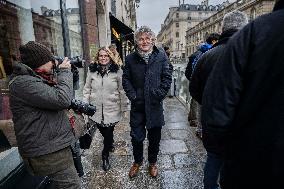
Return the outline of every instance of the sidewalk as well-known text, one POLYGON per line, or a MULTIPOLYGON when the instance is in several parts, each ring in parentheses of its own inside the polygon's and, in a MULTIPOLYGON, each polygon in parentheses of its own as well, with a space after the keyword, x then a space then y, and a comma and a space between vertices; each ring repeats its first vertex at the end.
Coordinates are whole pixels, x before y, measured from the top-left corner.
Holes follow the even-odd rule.
MULTIPOLYGON (((111 169, 106 173, 102 170, 101 165, 102 138, 98 130, 96 131, 91 148, 92 149, 84 151, 82 158, 85 174, 83 178, 83 188, 88 189, 155 189, 201 189, 202 187, 203 168, 205 160, 205 151, 200 140, 195 136, 194 132, 195 128, 189 127, 187 120, 187 112, 184 106, 175 98, 167 98, 164 103, 166 124, 162 130, 162 139, 160 145, 160 151, 158 159, 159 175, 156 179, 150 177, 147 170, 148 166, 147 157, 147 145, 144 145, 144 163, 138 176, 133 179, 129 179, 128 174, 129 169, 133 161, 129 122, 129 120, 124 120, 117 125, 114 132, 115 138, 114 137, 116 150, 110 156, 111 169)), ((146 140, 144 144, 148 144, 146 140)))

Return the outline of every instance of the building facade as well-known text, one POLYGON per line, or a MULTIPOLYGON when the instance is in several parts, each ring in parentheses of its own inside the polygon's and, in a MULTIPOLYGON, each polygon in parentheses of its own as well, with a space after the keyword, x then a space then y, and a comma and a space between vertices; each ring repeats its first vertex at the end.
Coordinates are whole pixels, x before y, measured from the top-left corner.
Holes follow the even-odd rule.
POLYGON ((222 8, 218 5, 215 6, 204 3, 205 4, 199 5, 182 4, 177 7, 170 7, 169 12, 164 22, 161 26, 161 30, 157 36, 157 41, 158 45, 167 46, 171 49, 171 57, 176 58, 186 58, 186 37, 185 39, 186 34, 186 30, 193 27, 203 20, 209 17, 222 8))
POLYGON ((258 16, 271 12, 275 3, 274 0, 238 0, 219 11, 210 17, 201 22, 194 27, 187 30, 186 33, 186 54, 187 58, 189 56, 197 50, 197 45, 198 45, 205 40, 203 39, 209 34, 214 32, 221 33, 222 23, 223 18, 225 14, 235 10, 238 10, 244 12, 248 15, 250 21, 254 19, 258 16))

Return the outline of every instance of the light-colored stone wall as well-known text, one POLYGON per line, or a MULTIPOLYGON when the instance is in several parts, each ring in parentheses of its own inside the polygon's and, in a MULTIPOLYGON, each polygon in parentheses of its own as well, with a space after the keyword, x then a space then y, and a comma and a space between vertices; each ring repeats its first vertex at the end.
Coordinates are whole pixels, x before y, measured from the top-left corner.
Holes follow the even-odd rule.
POLYGON ((137 26, 136 19, 136 10, 135 6, 136 6, 135 0, 116 0, 115 3, 115 12, 116 14, 114 16, 126 25, 134 30, 136 29, 136 24, 137 26))
POLYGON ((106 46, 110 45, 111 41, 110 21, 109 17, 109 13, 111 10, 111 0, 97 0, 97 6, 98 20, 99 42, 99 46, 106 46))
POLYGON ((194 27, 198 23, 214 14, 219 7, 211 6, 205 6, 203 10, 203 5, 193 5, 183 4, 178 7, 171 7, 167 16, 164 22, 161 27, 161 29, 157 37, 157 44, 160 46, 169 46, 171 51, 171 57, 186 58, 186 31, 190 28, 194 27))
POLYGON ((201 22, 194 27, 186 31, 186 54, 187 58, 189 56, 197 50, 197 45, 204 41, 205 36, 209 34, 214 32, 221 33, 222 23, 223 18, 225 14, 230 12, 234 10, 239 10, 246 13, 247 14, 249 19, 252 20, 261 15, 271 12, 275 3, 274 0, 240 0, 231 4, 215 14, 201 22))

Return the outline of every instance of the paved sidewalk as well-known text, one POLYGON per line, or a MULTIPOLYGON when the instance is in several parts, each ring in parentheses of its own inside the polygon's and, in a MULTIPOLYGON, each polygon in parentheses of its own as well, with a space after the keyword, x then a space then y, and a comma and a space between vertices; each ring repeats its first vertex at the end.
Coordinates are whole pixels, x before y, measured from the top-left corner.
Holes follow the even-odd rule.
POLYGON ((147 159, 147 141, 145 141, 144 149, 144 158, 145 160, 141 171, 137 177, 133 179, 129 179, 128 174, 129 169, 133 161, 130 133, 129 120, 124 120, 117 125, 114 132, 115 136, 115 143, 116 151, 110 155, 111 168, 107 173, 102 170, 101 163, 102 138, 98 130, 96 131, 91 148, 92 149, 84 151, 82 158, 85 171, 85 175, 83 178, 83 188, 88 189, 161 189, 201 189, 202 187, 203 168, 205 160, 205 151, 200 140, 194 134, 195 128, 189 127, 187 120, 187 112, 184 106, 175 98, 167 98, 164 103, 166 125, 162 128, 162 139, 160 145, 160 151, 158 159, 159 175, 156 179, 151 178, 147 171, 148 164, 147 159))

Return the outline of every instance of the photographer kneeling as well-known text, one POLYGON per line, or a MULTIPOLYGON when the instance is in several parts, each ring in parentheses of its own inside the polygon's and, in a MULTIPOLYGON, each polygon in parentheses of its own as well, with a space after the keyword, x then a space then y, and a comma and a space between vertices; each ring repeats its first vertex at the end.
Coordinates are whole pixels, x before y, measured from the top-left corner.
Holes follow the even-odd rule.
POLYGON ((19 48, 22 62, 14 65, 12 77, 9 84, 10 94, 10 104, 13 116, 13 121, 15 125, 15 132, 18 144, 19 151, 26 165, 33 175, 48 176, 53 182, 56 188, 72 188, 76 189, 80 188, 80 180, 76 171, 74 164, 70 147, 71 143, 75 140, 66 112, 71 104, 71 100, 73 96, 73 76, 70 69, 71 65, 66 57, 58 67, 56 82, 53 76, 54 68, 58 63, 53 57, 52 53, 44 46, 38 43, 31 41, 19 48))

